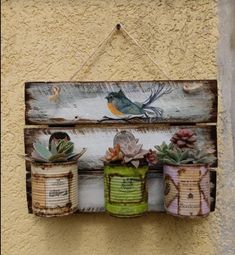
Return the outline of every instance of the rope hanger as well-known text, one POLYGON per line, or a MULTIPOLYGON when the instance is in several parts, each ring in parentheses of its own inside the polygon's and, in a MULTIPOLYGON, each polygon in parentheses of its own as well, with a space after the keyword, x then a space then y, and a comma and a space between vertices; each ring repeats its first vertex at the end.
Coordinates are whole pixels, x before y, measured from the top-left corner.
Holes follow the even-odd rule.
MULTIPOLYGON (((141 50, 151 61, 158 69, 159 70, 164 74, 167 79, 171 80, 169 76, 150 55, 139 43, 125 28, 123 24, 119 23, 117 25, 113 27, 113 28, 110 32, 104 39, 104 40, 100 42, 100 43, 97 47, 92 53, 82 64, 76 72, 70 77, 69 81, 72 81, 76 76, 83 68, 88 62, 95 54, 100 48, 103 44, 111 38, 115 31, 122 31, 138 46, 141 50)), ((59 102, 60 94, 60 88, 56 87, 54 87, 51 92, 53 93, 48 97, 49 101, 51 101, 55 103, 57 103, 59 102)))
MULTIPOLYGON (((123 24, 119 23, 118 23, 110 32, 91 54, 82 64, 77 71, 73 74, 69 80, 71 82, 74 78, 82 69, 95 54, 100 48, 104 43, 110 39, 115 31, 121 31, 125 33, 141 50, 158 69, 158 70, 162 72, 168 80, 171 80, 170 76, 163 70, 157 62, 157 61, 152 58, 150 54, 146 51, 146 49, 142 47, 139 43, 125 28, 123 24)), ((49 101, 54 101, 52 102, 58 103, 60 95, 60 89, 56 87, 52 89, 52 95, 48 97, 49 101)), ((184 92, 189 93, 193 93, 197 91, 197 90, 201 88, 201 83, 199 86, 198 84, 194 85, 193 86, 186 83, 183 87, 184 92)))
POLYGON ((97 47, 92 53, 83 63, 79 68, 71 77, 69 80, 69 81, 73 80, 76 76, 82 69, 87 63, 95 54, 106 41, 108 41, 116 30, 121 31, 122 31, 138 46, 141 50, 151 61, 158 69, 159 70, 164 74, 166 78, 170 80, 170 78, 169 76, 159 65, 150 55, 139 43, 125 28, 123 24, 119 23, 110 31, 110 32, 104 39, 104 40, 100 42, 100 43, 97 47))

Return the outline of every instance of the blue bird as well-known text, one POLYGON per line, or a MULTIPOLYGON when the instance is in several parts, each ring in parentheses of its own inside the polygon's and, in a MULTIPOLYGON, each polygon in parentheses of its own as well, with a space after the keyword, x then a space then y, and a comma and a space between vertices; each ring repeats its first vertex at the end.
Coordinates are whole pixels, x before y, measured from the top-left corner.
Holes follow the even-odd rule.
POLYGON ((152 106, 150 105, 162 96, 166 94, 168 94, 172 92, 171 88, 160 84, 157 89, 156 91, 151 91, 151 93, 149 97, 146 101, 142 103, 138 102, 133 102, 128 98, 126 96, 122 90, 120 88, 119 92, 110 92, 106 98, 108 102, 108 108, 113 115, 120 117, 127 115, 138 116, 143 115, 147 117, 150 117, 150 115, 156 118, 162 118, 163 110, 162 108, 152 106))

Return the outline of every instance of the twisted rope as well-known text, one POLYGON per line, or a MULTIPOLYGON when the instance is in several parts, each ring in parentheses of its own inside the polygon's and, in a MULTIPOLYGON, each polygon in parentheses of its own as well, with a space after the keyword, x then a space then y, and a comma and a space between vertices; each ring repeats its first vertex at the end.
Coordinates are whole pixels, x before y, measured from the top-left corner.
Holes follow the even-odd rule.
POLYGON ((118 23, 110 32, 100 43, 97 47, 92 53, 84 62, 74 74, 70 77, 69 81, 73 80, 73 79, 82 69, 88 62, 96 53, 105 42, 108 41, 116 30, 124 31, 127 36, 138 46, 141 50, 151 61, 158 69, 160 71, 164 74, 166 78, 170 80, 170 78, 168 74, 163 70, 157 62, 157 61, 153 59, 150 55, 139 43, 126 29, 123 24, 118 23))

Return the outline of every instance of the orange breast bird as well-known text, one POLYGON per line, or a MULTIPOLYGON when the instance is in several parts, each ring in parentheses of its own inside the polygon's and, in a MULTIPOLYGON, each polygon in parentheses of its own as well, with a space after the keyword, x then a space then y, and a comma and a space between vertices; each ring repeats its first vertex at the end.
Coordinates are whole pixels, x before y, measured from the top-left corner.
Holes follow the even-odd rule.
POLYGON ((156 107, 151 106, 151 104, 164 95, 172 92, 171 88, 164 85, 159 85, 156 91, 151 91, 151 93, 149 97, 144 103, 134 102, 127 98, 122 90, 119 90, 119 92, 110 92, 106 98, 108 102, 108 108, 113 115, 120 117, 120 116, 131 115, 144 115, 149 118, 149 115, 153 115, 157 118, 161 118, 163 113, 163 109, 156 107))

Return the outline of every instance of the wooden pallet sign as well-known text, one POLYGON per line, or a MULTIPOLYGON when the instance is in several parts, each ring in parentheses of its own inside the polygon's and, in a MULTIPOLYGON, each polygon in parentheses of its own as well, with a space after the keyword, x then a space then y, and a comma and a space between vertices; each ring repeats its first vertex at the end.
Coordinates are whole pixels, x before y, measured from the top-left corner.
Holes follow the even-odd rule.
MULTIPOLYGON (((47 127, 26 127, 24 132, 25 144, 25 153, 29 155, 33 150, 33 143, 37 142, 47 146, 51 135, 57 132, 65 132, 74 143, 75 151, 79 151, 83 148, 87 148, 86 152, 78 161, 78 212, 104 212, 104 188, 103 163, 101 159, 104 155, 107 148, 113 146, 113 138, 117 132, 126 130, 132 133, 146 149, 153 148, 164 141, 169 141, 173 134, 181 128, 188 128, 197 134, 197 143, 200 148, 213 149, 217 155, 216 125, 217 121, 217 82, 213 80, 205 80, 201 81, 144 81, 92 82, 29 82, 25 84, 25 119, 27 125, 47 125, 47 127)), ((159 163, 150 167, 147 177, 148 197, 148 207, 150 212, 164 212, 163 199, 163 182, 162 167, 159 163)), ((28 210, 32 212, 31 182, 32 172, 30 163, 26 161, 26 179, 28 210)), ((212 185, 211 194, 211 211, 215 210, 216 178, 216 171, 210 171, 212 185)), ((217 162, 212 167, 217 168, 217 162)))
MULTIPOLYGON (((33 142, 39 142, 47 147, 50 135, 56 132, 66 132, 74 143, 75 151, 79 151, 83 148, 87 148, 87 151, 79 161, 79 170, 98 170, 103 169, 103 163, 101 160, 105 153, 107 148, 113 146, 113 138, 118 131, 125 130, 131 131, 139 140, 141 144, 142 142, 145 148, 150 148, 154 149, 155 144, 160 144, 164 141, 170 141, 170 139, 173 135, 182 126, 166 126, 144 125, 136 127, 130 125, 127 126, 123 125, 116 128, 111 126, 93 127, 85 126, 87 127, 65 128, 57 128, 53 127, 49 128, 25 128, 25 138, 26 154, 30 154, 33 149, 33 142)), ((191 129, 198 135, 197 141, 200 148, 211 148, 216 150, 216 145, 215 141, 216 137, 216 126, 210 126, 196 127, 194 126, 185 126, 191 129)))
MULTIPOLYGON (((26 154, 30 154, 33 149, 33 143, 39 142, 47 147, 48 142, 51 135, 56 132, 66 132, 74 143, 76 151, 79 151, 86 146, 88 152, 78 161, 79 185, 79 211, 98 212, 104 210, 103 177, 103 163, 101 159, 107 148, 112 146, 113 138, 118 131, 125 130, 131 131, 140 141, 147 148, 154 148, 154 145, 169 140, 172 136, 181 126, 164 126, 148 125, 147 124, 136 127, 132 125, 122 125, 116 128, 110 127, 112 126, 93 127, 59 128, 52 127, 50 128, 25 128, 25 150, 26 154)), ((162 169, 162 165, 156 165, 152 167, 148 176, 149 196, 149 211, 163 211, 163 192, 162 169)), ((216 150, 216 126, 204 126, 200 127, 192 126, 182 126, 191 129, 198 135, 198 143, 201 148, 211 148, 216 150)), ((31 181, 30 170, 30 164, 27 164, 28 204, 30 211, 31 209, 31 190, 30 185, 31 181)))
POLYGON ((25 89, 26 111, 25 117, 27 124, 70 125, 92 123, 160 123, 196 123, 217 122, 217 83, 213 80, 208 81, 159 81, 119 82, 32 82, 26 83, 25 89))

